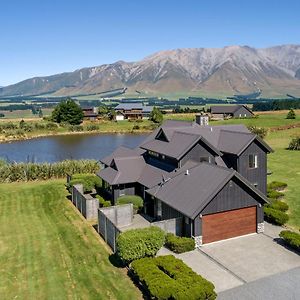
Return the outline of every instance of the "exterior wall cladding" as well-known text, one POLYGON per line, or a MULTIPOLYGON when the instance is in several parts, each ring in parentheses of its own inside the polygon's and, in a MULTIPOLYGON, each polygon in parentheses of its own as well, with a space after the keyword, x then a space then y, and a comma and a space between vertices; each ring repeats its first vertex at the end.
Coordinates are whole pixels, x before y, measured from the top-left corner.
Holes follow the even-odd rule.
POLYGON ((246 114, 246 117, 252 117, 252 115, 246 108, 242 107, 241 108, 234 112, 233 116, 237 118, 239 118, 241 114, 241 117, 245 117, 246 114))
POLYGON ((205 208, 199 214, 194 221, 194 236, 202 236, 202 227, 200 215, 206 215, 214 213, 247 207, 253 206, 257 206, 257 224, 263 222, 263 208, 256 199, 253 193, 249 188, 249 190, 245 190, 239 185, 243 183, 239 183, 235 178, 227 183, 223 188, 205 208))
POLYGON ((257 184, 257 188, 266 195, 267 185, 267 155, 256 142, 250 144, 248 148, 242 153, 238 160, 238 166, 237 171, 243 176, 247 179, 253 184, 257 184), (249 154, 258 154, 258 168, 249 168, 249 154))
POLYGON ((197 162, 200 162, 200 158, 203 157, 210 157, 211 163, 213 163, 215 162, 215 158, 213 154, 209 148, 202 142, 200 140, 200 143, 196 144, 181 160, 180 162, 181 166, 185 164, 188 160, 193 160, 197 162))

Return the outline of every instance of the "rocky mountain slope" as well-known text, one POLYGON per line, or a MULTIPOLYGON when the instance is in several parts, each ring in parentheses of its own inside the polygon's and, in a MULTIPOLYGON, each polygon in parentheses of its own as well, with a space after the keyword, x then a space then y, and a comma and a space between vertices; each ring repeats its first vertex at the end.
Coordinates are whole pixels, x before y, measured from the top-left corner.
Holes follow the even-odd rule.
POLYGON ((15 95, 34 95, 48 93, 56 95, 73 95, 98 93, 108 90, 127 86, 129 92, 141 91, 150 94, 177 93, 197 93, 207 95, 228 95, 252 92, 259 89, 263 91, 263 96, 280 96, 290 93, 300 94, 300 45, 283 45, 269 48, 257 49, 246 46, 230 46, 222 48, 202 48, 180 49, 158 52, 138 62, 130 62, 119 61, 115 63, 81 69, 71 72, 50 76, 32 78, 0 89, 0 96, 15 95))

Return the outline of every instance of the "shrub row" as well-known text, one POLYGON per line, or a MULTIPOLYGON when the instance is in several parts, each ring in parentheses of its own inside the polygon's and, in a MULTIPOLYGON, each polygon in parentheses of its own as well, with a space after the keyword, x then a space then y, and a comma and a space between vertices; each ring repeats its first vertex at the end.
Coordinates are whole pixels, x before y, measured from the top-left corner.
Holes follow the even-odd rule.
POLYGON ((166 256, 162 256, 154 258, 145 258, 135 261, 130 265, 134 276, 145 288, 150 295, 151 298, 160 299, 188 299, 192 300, 197 299, 215 299, 216 295, 213 284, 196 273, 181 260, 171 255, 166 256))
POLYGON ((264 214, 265 220, 271 223, 276 225, 280 225, 280 226, 284 224, 288 221, 289 218, 287 214, 279 210, 266 206, 264 208, 264 214))
POLYGON ((269 183, 268 186, 268 190, 275 190, 279 191, 284 190, 287 186, 287 184, 283 182, 275 181, 273 181, 269 183))
POLYGON ((166 237, 165 246, 172 251, 176 253, 183 253, 189 251, 191 251, 195 249, 195 243, 194 239, 185 237, 178 237, 171 233, 167 233, 166 237))
POLYGON ((62 178, 67 176, 67 174, 82 173, 94 173, 99 170, 100 167, 98 162, 95 160, 64 160, 64 161, 53 163, 19 163, 1 164, 0 169, 0 182, 32 181, 33 180, 45 180, 53 178, 62 178))
POLYGON ((281 231, 279 235, 285 242, 293 248, 297 250, 298 251, 300 251, 300 234, 298 233, 286 230, 282 231, 281 231))
POLYGON ((119 197, 117 200, 117 205, 126 204, 132 203, 133 204, 133 208, 135 212, 139 211, 143 206, 143 199, 141 197, 134 195, 126 195, 119 197))
POLYGON ((67 187, 68 187, 69 191, 71 191, 71 187, 76 184, 82 184, 83 186, 84 193, 88 193, 93 191, 93 190, 101 187, 102 181, 99 177, 94 174, 74 174, 73 173, 72 178, 67 187))
POLYGON ((151 225, 151 227, 140 229, 135 229, 126 231, 120 234, 117 239, 117 253, 121 260, 126 264, 130 263, 134 260, 139 259, 144 257, 148 257, 155 256, 160 248, 164 245, 165 235, 164 231, 157 227, 151 225))
POLYGON ((284 195, 283 193, 278 191, 274 189, 268 188, 267 191, 267 197, 271 199, 278 199, 283 197, 284 195))
POLYGON ((111 206, 111 202, 109 200, 105 200, 102 196, 98 195, 96 195, 96 197, 99 201, 101 207, 109 207, 111 206))
POLYGON ((284 212, 288 211, 289 208, 288 204, 282 201, 278 200, 274 201, 271 204, 267 205, 266 206, 266 207, 270 207, 270 208, 284 212))

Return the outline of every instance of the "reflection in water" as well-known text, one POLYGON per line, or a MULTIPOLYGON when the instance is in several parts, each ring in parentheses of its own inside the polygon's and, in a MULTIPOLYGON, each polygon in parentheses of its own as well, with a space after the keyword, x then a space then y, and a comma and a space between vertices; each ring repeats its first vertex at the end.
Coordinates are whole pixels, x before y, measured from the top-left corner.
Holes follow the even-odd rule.
POLYGON ((4 158, 10 161, 23 162, 27 161, 42 162, 51 162, 60 161, 66 159, 99 159, 109 154, 117 148, 122 145, 132 148, 136 147, 140 143, 145 139, 146 135, 118 134, 97 134, 93 135, 71 135, 47 137, 23 141, 16 141, 16 142, 0 144, 0 158, 4 158))

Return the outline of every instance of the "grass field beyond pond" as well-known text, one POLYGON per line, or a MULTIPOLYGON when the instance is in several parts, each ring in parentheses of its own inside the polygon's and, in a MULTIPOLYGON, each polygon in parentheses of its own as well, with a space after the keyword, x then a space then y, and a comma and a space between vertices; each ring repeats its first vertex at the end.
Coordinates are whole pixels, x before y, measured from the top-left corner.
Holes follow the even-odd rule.
POLYGON ((66 200, 66 193, 62 179, 44 182, 5 184, 0 185, 0 279, 0 299, 136 299, 141 298, 138 291, 127 276, 124 270, 115 268, 109 261, 109 253, 100 239, 90 226, 76 212, 71 203, 66 200))

